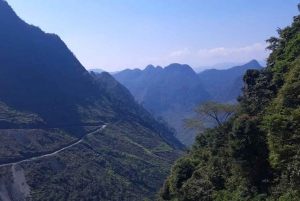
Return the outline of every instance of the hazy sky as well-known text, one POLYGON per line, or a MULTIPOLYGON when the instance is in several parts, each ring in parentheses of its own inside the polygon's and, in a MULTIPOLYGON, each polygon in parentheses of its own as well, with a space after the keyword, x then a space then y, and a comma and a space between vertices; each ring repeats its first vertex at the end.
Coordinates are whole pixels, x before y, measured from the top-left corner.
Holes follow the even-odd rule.
POLYGON ((185 63, 194 67, 205 66, 225 62, 246 62, 252 59, 262 60, 269 55, 265 50, 266 45, 265 40, 271 36, 276 36, 277 27, 283 28, 291 23, 293 15, 298 15, 297 5, 300 0, 7 0, 19 16, 28 23, 39 27, 47 33, 57 33, 87 69, 100 68, 109 71, 114 71, 129 68, 143 68, 149 64, 165 66, 171 63, 185 63))

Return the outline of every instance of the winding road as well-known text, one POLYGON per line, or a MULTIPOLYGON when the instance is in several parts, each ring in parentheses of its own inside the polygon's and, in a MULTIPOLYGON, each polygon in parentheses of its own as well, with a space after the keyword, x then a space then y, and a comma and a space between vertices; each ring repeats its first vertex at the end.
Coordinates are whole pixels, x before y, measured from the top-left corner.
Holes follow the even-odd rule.
POLYGON ((10 163, 2 164, 0 166, 1 167, 17 164, 28 161, 30 161, 46 157, 55 155, 56 154, 64 150, 74 146, 78 144, 84 140, 84 138, 90 135, 97 133, 97 132, 106 128, 106 125, 102 125, 102 126, 94 131, 91 132, 86 134, 82 137, 72 144, 64 147, 56 151, 54 151, 51 153, 46 154, 38 156, 25 159, 15 162, 10 163))

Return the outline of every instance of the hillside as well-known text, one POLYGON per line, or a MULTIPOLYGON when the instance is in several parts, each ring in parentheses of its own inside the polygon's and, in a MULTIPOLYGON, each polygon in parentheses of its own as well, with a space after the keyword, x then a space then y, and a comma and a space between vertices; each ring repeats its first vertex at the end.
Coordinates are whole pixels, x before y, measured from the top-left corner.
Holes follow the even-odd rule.
POLYGON ((132 111, 129 111, 140 117, 141 119, 140 121, 146 123, 148 127, 152 127, 161 134, 161 135, 165 140, 168 143, 172 146, 182 151, 185 147, 180 143, 178 139, 174 137, 174 133, 170 127, 166 123, 157 121, 152 115, 139 104, 135 100, 131 94, 128 89, 121 84, 113 77, 107 72, 103 72, 100 74, 96 74, 94 75, 97 81, 100 85, 105 87, 106 92, 112 97, 113 97, 118 101, 119 107, 131 108, 132 111))
POLYGON ((232 67, 228 69, 221 70, 213 69, 206 70, 198 74, 206 89, 209 93, 213 100, 216 100, 222 102, 232 102, 236 100, 237 96, 241 94, 241 89, 243 86, 243 82, 242 77, 248 69, 254 69, 261 70, 263 67, 255 60, 253 60, 243 65, 232 67))
POLYGON ((128 69, 114 75, 115 78, 128 89, 138 102, 142 104, 147 110, 159 119, 161 117, 172 127, 174 127, 177 132, 176 137, 182 142, 187 145, 193 142, 193 139, 196 133, 183 129, 184 119, 191 117, 193 109, 199 101, 210 99, 208 92, 203 87, 203 85, 198 76, 189 65, 172 64, 164 68, 159 66, 155 67, 151 65, 147 66, 144 70, 137 69, 131 70, 128 69))
POLYGON ((241 109, 229 121, 217 127, 207 130, 196 137, 196 141, 189 152, 175 163, 171 169, 171 173, 161 190, 159 200, 234 200, 253 200, 288 201, 299 200, 300 194, 299 174, 300 170, 299 140, 300 132, 300 59, 299 55, 300 33, 300 15, 293 17, 293 23, 283 29, 277 29, 278 36, 269 38, 266 42, 270 45, 266 48, 272 51, 267 60, 267 68, 262 70, 248 70, 243 77, 244 85, 242 94, 238 99, 241 109))
POLYGON ((37 27, 27 24, 17 16, 6 1, 0 0, 0 106, 1 110, 0 115, 0 200, 24 200, 29 197, 33 200, 133 200, 154 199, 155 194, 160 187, 169 171, 170 164, 179 156, 179 150, 184 147, 166 126, 156 121, 141 107, 136 104, 133 98, 126 90, 111 86, 110 78, 89 74, 60 38, 54 34, 47 34, 37 27), (148 119, 141 116, 143 113, 148 119))

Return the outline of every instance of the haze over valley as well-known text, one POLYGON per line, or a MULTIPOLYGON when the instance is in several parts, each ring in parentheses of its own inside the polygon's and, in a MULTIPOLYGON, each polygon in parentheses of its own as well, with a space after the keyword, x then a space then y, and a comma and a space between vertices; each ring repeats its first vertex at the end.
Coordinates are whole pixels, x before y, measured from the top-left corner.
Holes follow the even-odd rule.
POLYGON ((198 74, 188 65, 172 64, 163 68, 159 66, 155 67, 151 65, 147 66, 144 70, 137 69, 131 70, 128 69, 112 75, 121 83, 127 87, 138 103, 142 104, 147 110, 157 118, 163 120, 176 130, 176 137, 184 144, 189 146, 194 142, 194 138, 198 132, 184 129, 184 120, 194 116, 194 110, 200 101, 214 100, 224 103, 235 103, 237 97, 241 94, 243 85, 243 76, 247 69, 263 69, 257 61, 254 60, 244 65, 234 67, 224 70, 209 69, 198 74))
POLYGON ((288 2, 276 1, 250 2, 234 0, 230 3, 223 1, 137 1, 130 0, 126 1, 40 1, 0 0, 0 201, 70 200, 133 201, 199 201, 239 201, 295 201, 300 199, 300 140, 300 14, 300 4, 293 0, 288 2))

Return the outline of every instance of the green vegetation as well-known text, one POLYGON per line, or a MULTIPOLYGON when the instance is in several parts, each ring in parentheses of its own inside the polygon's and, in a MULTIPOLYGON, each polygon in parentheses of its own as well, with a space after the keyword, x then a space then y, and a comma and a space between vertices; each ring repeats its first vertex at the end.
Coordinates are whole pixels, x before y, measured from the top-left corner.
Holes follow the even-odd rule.
POLYGON ((244 83, 243 93, 238 99, 241 109, 227 121, 203 132, 196 137, 196 141, 183 157, 176 162, 171 169, 171 173, 160 192, 159 200, 189 201, 200 200, 230 200, 234 201, 249 200, 275 200, 286 201, 299 200, 300 193, 300 103, 300 23, 300 15, 294 17, 292 25, 278 31, 279 36, 268 39, 269 46, 267 48, 272 51, 267 61, 267 68, 263 70, 248 70, 243 77, 244 83))
POLYGON ((138 200, 144 197, 154 199, 155 193, 158 187, 158 182, 168 174, 170 166, 176 158, 175 154, 169 161, 165 162, 166 155, 158 158, 152 150, 156 150, 156 145, 160 141, 154 139, 142 145, 138 144, 139 140, 147 140, 146 136, 157 135, 145 128, 143 139, 138 136, 132 138, 143 127, 124 122, 117 125, 109 125, 106 129, 88 137, 84 142, 64 151, 57 155, 26 163, 21 164, 26 172, 28 185, 32 187, 31 196, 36 200, 138 200), (127 140, 130 135, 131 140, 127 140))
POLYGON ((105 73, 99 76, 89 74, 63 42, 57 35, 44 33, 41 29, 27 24, 17 16, 5 0, 0 0, 0 139, 0 165, 5 165, 0 167, 0 200, 26 200, 21 188, 27 183, 30 188, 30 200, 153 200, 156 193, 162 185, 169 172, 170 166, 179 156, 184 146, 174 137, 174 133, 164 124, 158 121, 134 100, 130 93, 113 78, 105 73), (83 141, 60 152, 44 157, 39 157, 47 154, 52 153, 75 143, 81 139, 83 141), (103 125, 107 125, 105 129, 91 135, 85 136, 103 125), (17 174, 11 164, 19 161, 20 170, 17 174))
POLYGON ((206 130, 214 126, 222 126, 233 114, 237 113, 239 109, 239 105, 226 104, 222 104, 216 101, 204 101, 199 103, 199 107, 194 110, 197 114, 197 116, 193 118, 189 119, 186 120, 186 122, 185 127, 188 128, 203 131, 201 130, 206 130))

